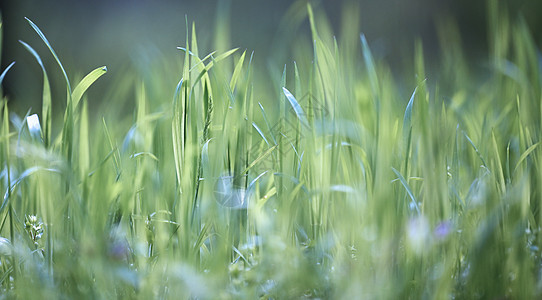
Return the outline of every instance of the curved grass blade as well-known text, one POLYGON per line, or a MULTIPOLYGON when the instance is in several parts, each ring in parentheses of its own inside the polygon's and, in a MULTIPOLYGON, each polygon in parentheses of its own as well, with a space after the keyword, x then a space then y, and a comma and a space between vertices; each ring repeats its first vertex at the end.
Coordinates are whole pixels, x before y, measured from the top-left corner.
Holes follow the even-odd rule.
POLYGON ((25 17, 25 18, 29 23, 34 30, 46 45, 52 54, 61 69, 62 72, 66 81, 68 93, 71 97, 71 86, 66 72, 56 53, 47 39, 43 33, 39 28, 39 27, 32 22, 29 18, 25 17))
POLYGON ((10 197, 13 193, 17 187, 23 180, 31 175, 40 171, 45 171, 53 173, 60 174, 61 172, 59 169, 39 167, 40 166, 35 166, 27 169, 12 183, 11 184, 6 190, 3 197, 3 201, 0 207, 0 214, 6 209, 8 204, 10 201, 10 197))
MULTIPOLYGON (((191 72, 192 71, 197 68, 198 68, 202 65, 204 65, 204 62, 210 58, 215 54, 216 54, 216 51, 214 51, 208 54, 208 55, 201 59, 197 56, 191 51, 189 49, 188 53, 198 62, 192 66, 191 67, 189 71, 191 72)), ((186 48, 182 47, 177 47, 177 49, 182 51, 186 52, 186 48)))
POLYGON ((246 195, 244 196, 247 197, 248 197, 253 189, 255 185, 258 181, 261 178, 270 171, 268 170, 265 171, 261 173, 252 180, 248 186, 246 195))
POLYGON ((102 66, 102 67, 97 68, 85 76, 75 88, 72 94, 73 108, 76 109, 79 102, 82 97, 82 96, 86 91, 96 80, 107 72, 107 68, 106 66, 102 66))
POLYGON ((253 122, 252 124, 253 126, 257 131, 262 138, 268 146, 270 145, 264 134, 261 129, 257 126, 257 124, 253 122))
POLYGON ((540 143, 541 142, 537 142, 529 147, 520 157, 514 169, 514 173, 513 171, 514 174, 518 168, 523 161, 535 150, 540 143))
POLYGON ((237 81, 240 75, 244 61, 246 53, 246 51, 244 51, 236 65, 230 82, 230 90, 233 91, 234 91, 235 87, 236 87, 237 81))
POLYGON ((405 189, 415 207, 418 214, 420 214, 420 209, 417 202, 415 197, 408 183, 405 178, 401 175, 399 171, 392 167, 393 172, 396 174, 399 180, 405 189))
POLYGON ((239 49, 237 48, 228 51, 212 59, 204 68, 198 75, 194 81, 193 80, 192 86, 195 86, 201 79, 214 65, 216 63, 226 58, 237 51, 239 49))
POLYGON ((1 84, 5 76, 9 70, 15 63, 16 62, 12 62, 9 66, 8 64, 8 68, 7 66, 6 68, 2 73, 0 76, 0 84, 1 84))
POLYGON ((147 156, 156 161, 157 163, 159 160, 153 153, 149 152, 137 152, 139 153, 135 153, 131 155, 130 154, 130 158, 135 158, 147 156))
POLYGON ((50 85, 48 76, 46 72, 45 68, 41 59, 37 52, 30 46, 23 41, 19 41, 34 57, 42 69, 44 80, 43 84, 42 105, 43 134, 43 139, 45 147, 48 147, 50 141, 51 135, 52 113, 52 102, 50 85))
POLYGON ((301 107, 293 95, 284 87, 283 86, 283 91, 286 97, 289 101, 295 112, 299 120, 302 124, 308 128, 309 128, 309 124, 305 114, 301 107))
POLYGON ((49 49, 55 59, 61 70, 65 79, 66 83, 66 92, 67 104, 64 119, 62 133, 62 151, 70 164, 72 160, 73 140, 73 133, 74 121, 73 110, 74 108, 72 98, 72 91, 70 83, 66 72, 56 53, 47 39, 41 30, 29 19, 25 17, 25 18, 29 23, 34 30, 46 45, 49 49))

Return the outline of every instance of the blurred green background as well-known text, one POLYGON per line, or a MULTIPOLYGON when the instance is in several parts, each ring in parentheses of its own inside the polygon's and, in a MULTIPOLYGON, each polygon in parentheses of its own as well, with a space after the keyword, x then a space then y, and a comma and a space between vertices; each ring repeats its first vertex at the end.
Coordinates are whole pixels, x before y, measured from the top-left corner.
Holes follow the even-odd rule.
POLYGON ((305 1, 96 1, 92 3, 71 1, 21 1, 2 2, 3 26, 2 67, 17 61, 3 85, 11 108, 18 115, 40 113, 43 75, 34 58, 17 41, 22 40, 34 47, 44 60, 53 89, 53 118, 49 118, 47 98, 40 119, 44 129, 41 141, 35 117, 23 119, 4 111, 0 162, 5 163, 0 188, 7 191, 0 213, 6 212, 0 231, 3 244, 18 246, 0 258, 0 297, 41 298, 155 298, 166 297, 219 298, 317 298, 438 299, 449 298, 518 299, 541 298, 542 196, 541 108, 540 1, 458 0, 313 1, 310 9, 305 1), (73 84, 100 65, 110 70, 90 88, 87 100, 66 102, 65 85, 58 66, 24 17, 35 21, 56 50, 73 84), (242 49, 216 64, 205 81, 194 81, 202 66, 176 47, 186 45, 187 25, 195 22, 198 34, 189 48, 201 56, 217 49, 217 57, 231 47, 242 49), (173 102, 175 87, 182 75, 184 80, 173 102), (36 231, 46 228, 40 244, 36 231), (254 64, 247 62, 254 50, 254 64))
MULTIPOLYGON (((308 21, 304 18, 306 1, 213 0, 191 1, 106 0, 90 1, 57 0, 53 1, 14 0, 1 2, 4 34, 1 65, 3 69, 13 61, 17 63, 5 79, 4 90, 16 112, 23 113, 31 106, 37 107, 41 98, 41 71, 35 61, 17 41, 22 40, 30 44, 41 54, 52 81, 54 102, 64 103, 64 89, 59 70, 41 42, 23 18, 28 17, 44 31, 66 67, 70 78, 77 80, 96 67, 106 65, 109 70, 106 80, 99 80, 89 93, 94 103, 115 97, 106 93, 120 83, 116 80, 127 73, 150 74, 149 68, 162 68, 157 61, 167 61, 170 70, 163 70, 165 85, 171 92, 180 75, 171 74, 176 70, 180 71, 181 52, 175 48, 184 44, 187 18, 189 23, 195 22, 202 53, 237 47, 255 52, 255 64, 262 68, 270 68, 269 73, 280 72, 283 66, 293 62, 291 45, 293 40, 310 39, 308 21)), ((486 26, 486 1, 448 0, 391 0, 375 1, 361 0, 355 1, 342 0, 338 1, 314 1, 313 6, 328 17, 335 34, 341 39, 341 27, 355 27, 351 31, 365 34, 377 58, 383 58, 400 74, 412 57, 415 37, 422 37, 429 61, 438 59, 439 48, 436 25, 444 20, 451 19, 457 22, 469 60, 482 69, 487 51, 486 26), (344 24, 345 14, 353 14, 360 18, 358 24, 344 24)), ((537 41, 541 41, 542 33, 539 29, 542 25, 542 0, 507 1, 512 15, 524 15, 537 41)))

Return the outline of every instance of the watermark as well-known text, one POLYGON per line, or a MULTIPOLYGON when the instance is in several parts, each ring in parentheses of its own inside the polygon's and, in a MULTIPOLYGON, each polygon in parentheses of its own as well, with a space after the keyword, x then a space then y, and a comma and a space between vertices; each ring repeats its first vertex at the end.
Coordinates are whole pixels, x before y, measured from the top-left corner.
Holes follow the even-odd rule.
MULTIPOLYGON (((269 143, 268 147, 275 146, 271 143, 276 143, 280 145, 277 149, 275 153, 258 162, 259 166, 265 169, 271 169, 278 159, 278 157, 284 157, 296 151, 296 155, 302 155, 297 151, 300 149, 295 149, 296 145, 304 139, 306 134, 311 128, 298 120, 294 110, 287 104, 287 115, 279 117, 277 121, 269 128, 265 127, 259 127, 269 143), (267 130, 262 129, 267 128, 267 130)), ((297 101, 298 102, 306 117, 311 120, 323 118, 329 116, 329 111, 324 104, 320 100, 310 93, 307 93, 297 101)), ((248 150, 250 162, 256 160, 262 152, 266 150, 262 144, 262 140, 258 139, 248 150)), ((259 137, 260 134, 255 135, 259 137)))

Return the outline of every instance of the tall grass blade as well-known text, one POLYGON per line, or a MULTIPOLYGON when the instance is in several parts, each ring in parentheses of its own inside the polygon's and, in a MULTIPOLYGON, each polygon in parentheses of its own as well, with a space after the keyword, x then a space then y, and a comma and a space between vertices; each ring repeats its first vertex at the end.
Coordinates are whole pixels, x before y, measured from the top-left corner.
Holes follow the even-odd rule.
POLYGON ((66 82, 68 94, 68 97, 70 97, 72 92, 70 83, 66 72, 56 53, 52 47, 48 40, 38 26, 33 23, 30 19, 25 17, 27 21, 49 49, 55 60, 59 66, 62 72, 66 82))
POLYGON ((48 76, 44 66, 40 57, 36 51, 30 46, 23 41, 19 41, 34 57, 42 70, 44 80, 43 84, 42 107, 43 135, 44 144, 46 148, 49 146, 51 138, 52 122, 52 105, 51 90, 48 76))
POLYGON ((245 50, 239 59, 234 69, 234 70, 230 83, 230 90, 233 91, 234 91, 239 77, 240 76, 244 61, 246 53, 246 51, 245 50))
POLYGON ((410 131, 412 130, 412 113, 413 105, 417 89, 418 88, 415 88, 405 110, 404 116, 403 119, 403 134, 404 138, 406 138, 408 132, 410 135, 410 131))
POLYGON ((180 98, 181 89, 183 84, 183 80, 181 79, 178 84, 175 91, 173 103, 172 135, 173 141, 173 156, 175 164, 176 175, 177 181, 177 186, 180 187, 181 185, 182 171, 182 166, 184 147, 184 141, 182 133, 182 127, 184 123, 183 118, 184 118, 184 114, 181 107, 180 98))
POLYGON ((417 201, 408 183, 405 178, 401 175, 401 173, 394 168, 392 167, 393 172, 396 174, 401 183, 405 189, 411 200, 412 205, 414 206, 418 214, 422 213, 421 212, 417 201))

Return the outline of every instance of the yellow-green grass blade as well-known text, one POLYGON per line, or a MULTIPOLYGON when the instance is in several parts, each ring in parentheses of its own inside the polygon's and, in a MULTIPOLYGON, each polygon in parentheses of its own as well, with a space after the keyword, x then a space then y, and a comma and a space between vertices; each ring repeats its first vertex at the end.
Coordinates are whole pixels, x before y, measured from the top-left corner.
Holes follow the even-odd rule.
POLYGON ((88 114, 88 104, 85 100, 83 103, 81 114, 80 116, 79 129, 79 135, 78 137, 79 141, 78 150, 79 160, 78 162, 79 174, 80 177, 82 180, 89 171, 90 167, 90 136, 88 114))
POLYGON ((99 78, 107 72, 107 66, 103 66, 95 69, 85 76, 75 88, 72 94, 73 108, 74 110, 77 109, 77 106, 83 95, 92 84, 99 78))
POLYGON ((539 146, 540 142, 537 142, 529 147, 528 149, 524 151, 518 160, 514 169, 513 173, 515 173, 520 166, 523 161, 539 146))
POLYGON ((245 174, 253 167, 268 156, 278 147, 278 145, 274 145, 248 165, 245 170, 238 175, 241 176, 245 174))
POLYGON ((200 71, 200 72, 194 81, 193 80, 192 86, 195 86, 202 78, 205 75, 212 69, 215 64, 216 63, 228 57, 234 53, 239 49, 237 48, 228 51, 220 55, 215 58, 211 55, 212 60, 206 65, 205 65, 204 69, 200 71))
POLYGON ((230 83, 230 90, 233 91, 234 91, 239 77, 240 76, 244 61, 246 52, 245 50, 239 59, 235 67, 230 83))
POLYGON ((495 157, 494 159, 496 163, 495 170, 496 168, 496 175, 498 176, 497 181, 500 187, 500 191, 502 194, 506 194, 506 187, 504 175, 504 171, 502 165, 497 142, 494 131, 492 131, 492 144, 494 152, 495 157))
POLYGON ((105 134, 111 150, 113 152, 112 157, 113 155, 113 162, 116 173, 116 181, 118 181, 119 180, 122 173, 120 155, 118 148, 115 143, 114 143, 107 125, 104 117, 102 120, 104 132, 105 134))

